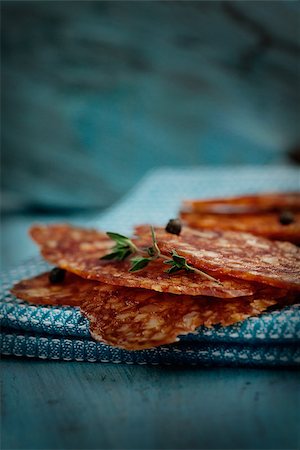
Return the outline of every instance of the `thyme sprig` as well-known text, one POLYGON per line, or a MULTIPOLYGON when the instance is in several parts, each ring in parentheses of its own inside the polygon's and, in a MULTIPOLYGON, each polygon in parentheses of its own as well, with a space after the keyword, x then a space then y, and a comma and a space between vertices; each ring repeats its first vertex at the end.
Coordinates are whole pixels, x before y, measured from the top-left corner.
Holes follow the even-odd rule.
POLYGON ((127 237, 117 233, 111 232, 106 233, 115 243, 114 247, 112 247, 112 252, 104 256, 100 259, 109 260, 113 260, 122 261, 132 254, 137 253, 138 249, 132 241, 127 237))
POLYGON ((159 258, 163 256, 161 253, 157 243, 155 232, 153 226, 149 227, 151 228, 152 245, 146 249, 140 251, 147 253, 148 257, 141 256, 137 256, 131 259, 131 267, 129 270, 130 272, 134 272, 142 269, 146 267, 150 262, 159 258))
POLYGON ((167 273, 172 274, 182 270, 197 273, 203 277, 222 285, 221 282, 204 272, 188 264, 185 257, 181 256, 173 249, 170 256, 162 254, 159 248, 153 226, 151 226, 151 231, 152 245, 147 248, 139 248, 127 237, 117 233, 107 232, 107 234, 115 243, 114 247, 112 247, 112 252, 99 258, 105 260, 113 260, 122 261, 132 255, 136 255, 130 258, 131 267, 128 271, 133 272, 144 269, 150 262, 160 258, 164 259, 164 264, 170 265, 171 267, 164 271, 167 273))
POLYGON ((172 259, 167 259, 169 260, 164 261, 164 264, 168 264, 172 266, 170 268, 165 271, 170 274, 180 271, 178 270, 182 270, 191 271, 197 273, 206 278, 219 284, 223 284, 216 279, 204 272, 194 267, 189 265, 186 260, 183 256, 177 254, 176 250, 172 250, 171 257, 172 255, 172 259))
POLYGON ((195 271, 195 267, 194 269, 193 267, 188 265, 185 258, 177 254, 177 253, 174 249, 171 254, 172 258, 164 261, 164 265, 165 264, 171 265, 171 267, 165 271, 170 274, 178 271, 184 269, 187 271, 195 271))

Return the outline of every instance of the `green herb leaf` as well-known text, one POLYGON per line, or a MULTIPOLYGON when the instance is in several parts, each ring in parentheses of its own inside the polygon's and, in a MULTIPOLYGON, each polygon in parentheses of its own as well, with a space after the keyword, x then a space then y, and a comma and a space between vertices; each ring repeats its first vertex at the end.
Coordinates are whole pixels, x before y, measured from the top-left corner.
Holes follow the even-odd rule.
POLYGON ((171 254, 172 258, 172 259, 164 261, 165 265, 166 264, 173 266, 165 272, 169 273, 173 273, 179 270, 184 270, 189 271, 194 270, 192 267, 187 264, 186 259, 182 256, 177 254, 177 253, 174 249, 171 254))
POLYGON ((185 258, 182 256, 177 254, 177 253, 174 249, 171 254, 172 258, 172 259, 164 261, 165 265, 166 264, 173 266, 165 272, 169 273, 173 273, 176 271, 181 270, 192 271, 196 271, 196 269, 191 266, 188 265, 185 258))
POLYGON ((116 243, 114 247, 111 248, 112 252, 100 258, 100 259, 107 260, 113 260, 122 261, 132 254, 138 251, 138 250, 134 243, 128 238, 127 237, 117 233, 111 232, 107 232, 107 235, 116 243))
POLYGON ((123 249, 119 249, 119 254, 117 259, 121 261, 125 260, 126 258, 132 254, 132 251, 129 249, 125 248, 123 249))
POLYGON ((131 249, 127 248, 123 248, 113 247, 112 252, 100 258, 102 260, 113 260, 122 261, 132 254, 132 253, 131 249))
POLYGON ((155 249, 152 247, 150 247, 146 249, 147 252, 150 257, 156 256, 155 255, 155 249))
POLYGON ((186 260, 185 258, 179 255, 173 250, 172 254, 172 258, 175 263, 179 266, 185 267, 187 265, 186 260))
POLYGON ((106 232, 106 233, 111 239, 116 240, 116 241, 120 239, 126 240, 130 239, 129 238, 125 236, 118 233, 112 232, 106 232))
POLYGON ((171 267, 164 272, 167 272, 165 273, 172 274, 181 270, 182 270, 182 268, 175 265, 171 267))
POLYGON ((169 259, 171 260, 166 260, 162 262, 165 264, 169 264, 173 265, 174 263, 173 259, 169 259))
POLYGON ((151 258, 136 257, 131 259, 131 267, 129 271, 132 272, 138 271, 144 268, 148 265, 151 260, 151 258))
POLYGON ((171 265, 171 268, 170 268, 164 272, 171 274, 176 272, 180 270, 184 270, 194 272, 202 276, 203 277, 215 282, 218 284, 222 285, 222 283, 218 280, 207 274, 207 273, 200 270, 189 265, 186 260, 183 256, 177 254, 177 253, 174 249, 171 254, 172 258, 172 259, 164 261, 165 264, 167 264, 171 265))
POLYGON ((114 241, 116 242, 116 246, 120 248, 128 247, 132 249, 132 252, 137 252, 138 249, 137 248, 135 245, 129 238, 118 233, 110 232, 105 233, 114 241))
POLYGON ((118 259, 119 257, 119 251, 115 251, 115 252, 110 253, 101 257, 100 259, 103 260, 109 260, 118 259))
MULTIPOLYGON (((99 259, 108 260, 112 260, 123 261, 131 255, 134 254, 140 255, 133 258, 131 258, 131 266, 129 270, 131 272, 139 271, 146 267, 150 262, 159 258, 168 258, 167 256, 162 254, 158 246, 155 233, 153 226, 150 227, 153 246, 142 249, 137 247, 130 239, 125 236, 118 233, 111 232, 107 232, 107 234, 115 243, 115 244, 110 253, 99 259), (150 257, 141 256, 145 254, 150 257)), ((172 250, 171 259, 164 260, 164 264, 172 266, 164 272, 172 274, 182 270, 194 272, 204 277, 221 285, 222 283, 216 279, 202 271, 189 265, 184 257, 180 255, 179 256, 175 250, 172 250)))
POLYGON ((127 243, 130 239, 125 236, 122 235, 118 233, 110 232, 105 233, 110 237, 110 238, 118 243, 127 243))

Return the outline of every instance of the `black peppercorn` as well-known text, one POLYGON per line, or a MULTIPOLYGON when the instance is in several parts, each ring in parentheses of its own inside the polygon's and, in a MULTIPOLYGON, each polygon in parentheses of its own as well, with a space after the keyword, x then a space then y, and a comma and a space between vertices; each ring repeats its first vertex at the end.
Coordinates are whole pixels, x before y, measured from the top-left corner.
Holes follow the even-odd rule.
POLYGON ((292 212, 287 210, 280 212, 279 220, 282 225, 288 225, 294 222, 294 216, 292 212))
POLYGON ((165 229, 168 233, 174 234, 176 235, 180 235, 180 234, 182 227, 181 223, 179 219, 170 219, 165 229))
POLYGON ((56 267, 52 269, 49 274, 49 281, 54 284, 58 283, 62 283, 64 280, 66 271, 65 270, 58 267, 56 267))

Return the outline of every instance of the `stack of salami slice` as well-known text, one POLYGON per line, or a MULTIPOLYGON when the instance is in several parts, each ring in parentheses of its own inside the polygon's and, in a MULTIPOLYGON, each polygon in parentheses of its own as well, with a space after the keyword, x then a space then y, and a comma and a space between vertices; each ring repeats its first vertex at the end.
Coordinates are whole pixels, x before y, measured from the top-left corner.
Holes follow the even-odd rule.
MULTIPOLYGON (((64 224, 45 226, 34 226, 31 230, 31 236, 40 247, 42 256, 49 262, 66 271, 63 279, 53 282, 47 273, 17 283, 11 291, 14 295, 31 303, 38 304, 79 306, 83 314, 89 319, 91 336, 98 341, 129 350, 141 350, 175 342, 179 336, 194 332, 201 324, 210 327, 220 323, 224 327, 262 313, 269 308, 281 308, 286 305, 297 302, 297 296, 300 290, 300 252, 298 247, 289 242, 272 241, 266 238, 243 232, 216 230, 195 230, 189 227, 183 227, 179 236, 166 232, 164 228, 156 227, 155 232, 158 247, 163 255, 171 255, 174 251, 199 272, 181 270, 171 274, 166 272, 166 266, 161 258, 155 259, 140 271, 130 272, 130 260, 117 261, 100 259, 111 251, 113 243, 105 232, 74 227, 64 224), (209 277, 203 277, 199 271, 204 271, 209 277)), ((151 233, 150 224, 136 226, 133 242, 140 247, 146 248, 151 245, 151 233)))
POLYGON ((296 244, 300 244, 300 193, 271 193, 269 194, 253 195, 205 200, 187 200, 183 202, 181 213, 181 217, 189 226, 199 229, 232 230, 237 231, 247 232, 272 239, 292 242, 296 244))

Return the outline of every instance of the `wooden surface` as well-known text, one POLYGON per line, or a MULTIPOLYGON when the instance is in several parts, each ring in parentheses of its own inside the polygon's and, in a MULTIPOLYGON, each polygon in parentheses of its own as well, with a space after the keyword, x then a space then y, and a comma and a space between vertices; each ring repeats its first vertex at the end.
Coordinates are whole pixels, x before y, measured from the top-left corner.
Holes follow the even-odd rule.
POLYGON ((252 370, 225 368, 175 368, 84 363, 53 362, 11 359, 1 360, 2 386, 2 449, 205 449, 299 449, 299 393, 300 389, 299 372, 279 370, 252 370))
MULTIPOLYGON (((73 208, 99 208, 110 204, 136 183, 148 169, 160 165, 225 165, 282 163, 287 161, 286 150, 297 143, 299 104, 299 64, 298 2, 94 2, 9 2, 3 2, 3 138, 2 147, 4 196, 2 205, 10 210, 55 210, 73 208)), ((184 369, 36 361, 9 358, 1 360, 2 394, 2 449, 149 449, 153 448, 262 449, 299 449, 299 374, 293 371, 222 369, 184 369)), ((3 246, 5 255, 4 268, 34 251, 25 236, 25 229, 32 219, 5 218, 3 246)))

